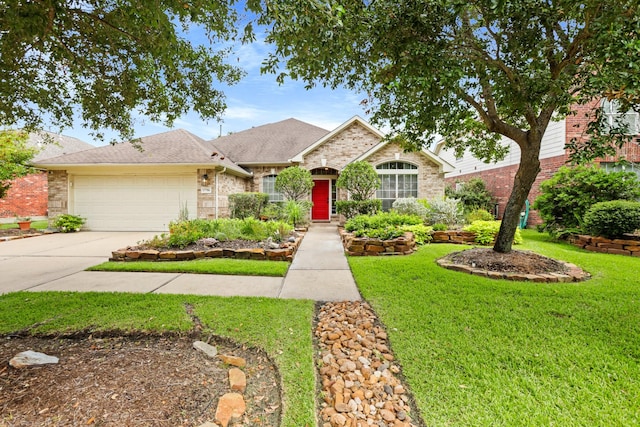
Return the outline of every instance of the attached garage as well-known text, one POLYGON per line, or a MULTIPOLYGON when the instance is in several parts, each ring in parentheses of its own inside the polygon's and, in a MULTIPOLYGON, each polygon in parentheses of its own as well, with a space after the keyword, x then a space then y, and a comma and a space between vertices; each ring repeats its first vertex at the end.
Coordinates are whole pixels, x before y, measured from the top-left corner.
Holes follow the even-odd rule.
POLYGON ((180 210, 186 206, 192 218, 197 211, 197 183, 195 173, 181 175, 132 175, 105 176, 95 175, 77 175, 70 178, 70 211, 87 219, 86 228, 96 231, 167 231, 169 222, 178 218, 180 210))

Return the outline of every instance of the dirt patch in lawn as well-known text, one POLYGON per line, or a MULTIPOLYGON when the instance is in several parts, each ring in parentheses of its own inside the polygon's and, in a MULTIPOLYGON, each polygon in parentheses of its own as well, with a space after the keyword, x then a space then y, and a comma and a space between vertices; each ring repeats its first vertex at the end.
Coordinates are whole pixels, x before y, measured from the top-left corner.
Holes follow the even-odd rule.
MULTIPOLYGON (((138 335, 130 336, 115 335, 111 336, 38 337, 20 336, 0 336, 0 426, 52 426, 75 425, 116 426, 195 426, 214 421, 218 400, 224 394, 230 392, 228 368, 218 357, 211 358, 192 348, 195 339, 207 341, 207 337, 138 335), (18 369, 9 366, 8 361, 18 353, 29 349, 58 357, 58 364, 18 369)), ((246 359, 247 365, 243 369, 247 378, 247 387, 244 393, 247 411, 242 417, 231 421, 230 426, 279 426, 281 413, 281 399, 279 375, 274 365, 263 352, 245 347, 223 339, 211 338, 210 344, 217 346, 219 354, 238 356, 246 359)))

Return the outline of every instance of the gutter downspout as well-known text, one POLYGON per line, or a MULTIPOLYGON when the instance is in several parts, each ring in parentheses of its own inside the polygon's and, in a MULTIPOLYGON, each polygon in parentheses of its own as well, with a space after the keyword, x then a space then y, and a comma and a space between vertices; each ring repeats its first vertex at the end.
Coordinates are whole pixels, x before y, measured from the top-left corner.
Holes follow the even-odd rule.
POLYGON ((215 177, 215 219, 217 220, 219 217, 219 199, 218 201, 219 193, 219 173, 220 173, 224 174, 228 168, 224 167, 221 171, 216 170, 215 177))

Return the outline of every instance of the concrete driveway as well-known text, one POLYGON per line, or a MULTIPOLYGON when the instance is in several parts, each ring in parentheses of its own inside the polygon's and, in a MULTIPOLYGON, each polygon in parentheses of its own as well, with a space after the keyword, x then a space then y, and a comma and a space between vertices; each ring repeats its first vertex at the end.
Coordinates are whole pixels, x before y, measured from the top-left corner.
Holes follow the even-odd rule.
POLYGON ((8 241, 0 243, 0 294, 23 290, 28 290, 54 283, 60 279, 69 278, 81 272, 88 267, 107 261, 111 255, 111 251, 151 238, 158 233, 148 232, 87 232, 74 233, 61 233, 8 241))

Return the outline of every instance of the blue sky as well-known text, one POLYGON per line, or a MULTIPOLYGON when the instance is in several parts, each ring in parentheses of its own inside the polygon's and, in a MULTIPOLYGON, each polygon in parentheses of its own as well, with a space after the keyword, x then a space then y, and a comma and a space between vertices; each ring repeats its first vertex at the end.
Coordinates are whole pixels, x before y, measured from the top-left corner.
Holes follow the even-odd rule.
MULTIPOLYGON (((228 59, 243 68, 247 74, 236 86, 220 86, 226 96, 227 108, 219 124, 215 119, 205 123, 196 113, 190 113, 175 121, 172 129, 183 128, 207 140, 217 138, 220 134, 225 135, 265 124, 272 123, 290 118, 295 118, 329 130, 334 129, 355 115, 369 119, 360 103, 364 96, 343 89, 333 90, 319 86, 307 91, 303 82, 288 79, 281 85, 277 83, 275 75, 261 75, 260 68, 262 61, 267 57, 270 47, 263 42, 263 36, 253 43, 240 46, 228 59)), ((168 128, 158 123, 153 123, 140 116, 134 130, 136 137, 140 137, 165 132, 168 128)), ((62 133, 95 145, 103 145, 107 143, 93 140, 88 129, 82 128, 78 121, 74 128, 64 129, 62 133)), ((118 137, 115 133, 105 132, 105 142, 118 137)), ((193 41, 200 39, 196 30, 188 38, 193 41)))

